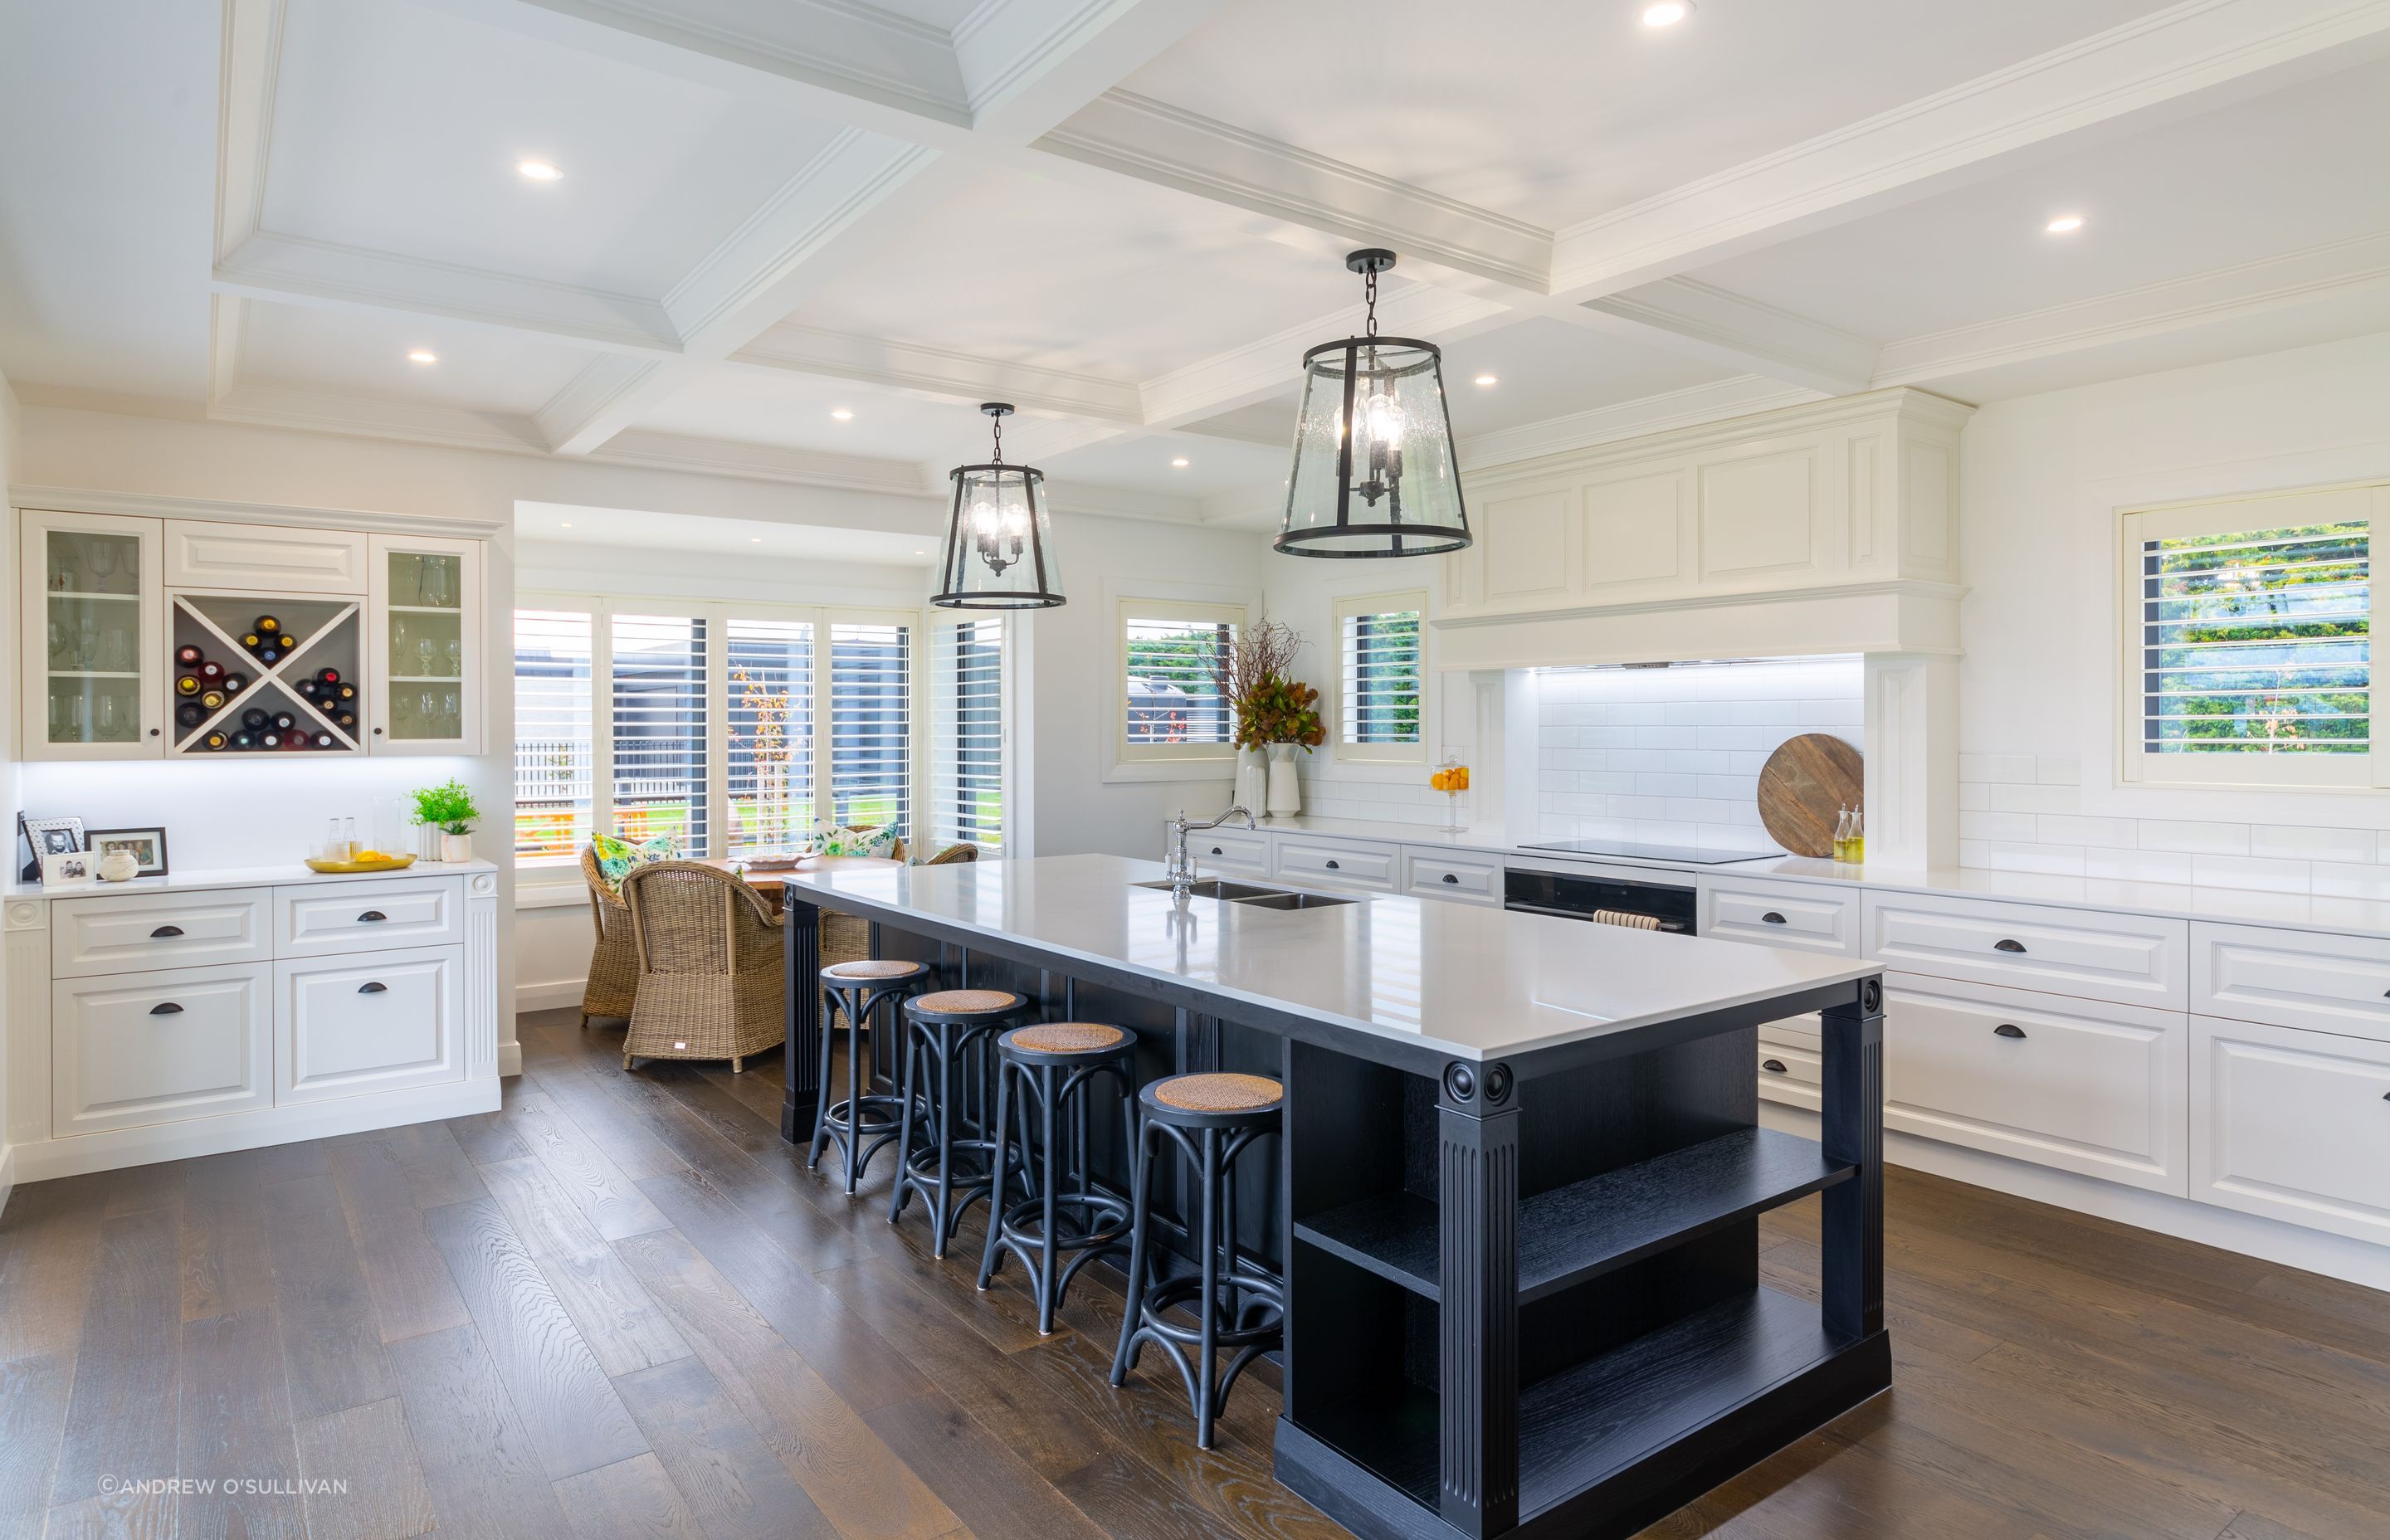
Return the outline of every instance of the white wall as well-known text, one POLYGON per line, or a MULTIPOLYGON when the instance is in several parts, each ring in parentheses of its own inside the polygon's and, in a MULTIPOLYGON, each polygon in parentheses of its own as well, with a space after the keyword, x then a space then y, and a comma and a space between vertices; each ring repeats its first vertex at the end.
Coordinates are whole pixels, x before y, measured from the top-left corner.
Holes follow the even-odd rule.
MULTIPOLYGON (((18 862, 13 811, 20 807, 16 747, 18 669, 0 666, 0 808, 7 809, 8 872, 12 876, 18 862)), ((13 1181, 13 1161, 6 1137, 7 1078, 7 1034, 12 1030, 36 1030, 41 1024, 11 1023, 6 1015, 8 994, 5 950, 0 948, 0 1205, 5 1205, 13 1181)), ((18 463, 20 417, 19 403, 4 374, 0 376, 0 490, 8 486, 18 463)), ((17 612, 16 541, 0 542, 0 636, 15 638, 20 632, 17 612)), ((0 649, 0 654, 14 658, 14 646, 0 649)))
POLYGON ((2118 776, 2122 698, 2115 518, 2120 507, 2390 477, 2390 334, 1993 404, 1969 422, 1962 440, 1961 535, 1965 583, 1960 702, 1960 858, 1962 865, 2388 898, 2390 798, 2378 790, 2340 792, 2155 788, 2123 784, 2118 776))

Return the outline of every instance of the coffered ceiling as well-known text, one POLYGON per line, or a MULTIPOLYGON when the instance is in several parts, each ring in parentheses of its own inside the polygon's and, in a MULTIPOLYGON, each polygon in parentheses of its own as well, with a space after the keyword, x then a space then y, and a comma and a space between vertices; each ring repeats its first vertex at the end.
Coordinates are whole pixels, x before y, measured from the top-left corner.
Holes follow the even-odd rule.
POLYGON ((1007 449, 1047 467, 1064 505, 1160 518, 1254 520, 1279 492, 1302 349, 1358 323, 1357 286, 1338 259, 1359 243, 1402 253, 1381 308, 1388 330, 1443 341, 1464 468, 1873 385, 1905 382, 1974 401, 2390 327, 2390 0, 1703 0, 1676 26, 1645 26, 1643 0, 115 0, 0 6, 0 367, 27 400, 189 412, 238 421, 919 494, 987 442, 977 401, 1018 402, 1007 449))

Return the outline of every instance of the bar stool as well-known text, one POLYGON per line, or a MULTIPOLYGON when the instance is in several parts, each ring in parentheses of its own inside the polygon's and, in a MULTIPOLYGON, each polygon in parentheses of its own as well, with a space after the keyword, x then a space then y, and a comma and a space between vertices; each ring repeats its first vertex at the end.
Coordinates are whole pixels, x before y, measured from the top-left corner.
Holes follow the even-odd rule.
MULTIPOLYGON (((985 1121, 963 1105, 965 1090, 979 1088, 978 1110, 985 1112, 984 1047, 992 1033, 1015 1024, 1033 1004, 1026 996, 1004 990, 957 989, 913 996, 902 1007, 906 1023, 907 1083, 913 1092, 901 1113, 896 1178, 888 1222, 896 1224, 917 1190, 929 1206, 933 1225, 933 1256, 942 1259, 965 1211, 991 1190, 1000 1145, 986 1135, 985 1121), (933 1126, 932 1142, 917 1148, 915 1102, 933 1126), (958 1159, 970 1169, 957 1175, 958 1159), (966 1136, 956 1136, 958 1122, 966 1136)), ((1008 1162, 1026 1174, 1024 1160, 1007 1151, 1008 1162)))
POLYGON ((899 1136, 901 1113, 908 1104, 901 1050, 893 1062, 894 1095, 866 1094, 863 1088, 862 1033, 873 1013, 906 996, 930 974, 927 966, 918 961, 866 959, 831 964, 819 970, 823 1004, 816 1118, 807 1165, 816 1170, 827 1142, 836 1139, 845 1166, 845 1193, 852 1198, 873 1153, 899 1136), (847 1023, 847 1097, 832 1104, 829 1095, 834 1034, 832 1011, 843 1013, 847 1023))
POLYGON ((1130 1206, 1117 1195, 1095 1187, 1092 1173, 1088 1097, 1097 1076, 1108 1076, 1117 1083, 1124 1120, 1131 1116, 1136 1038, 1122 1028, 1099 1023, 1051 1022, 1018 1027, 999 1036, 994 1145, 1004 1149, 1017 1086, 1024 1137, 1034 1101, 1043 1166, 1029 1198, 1007 1207, 1005 1170, 998 1166, 992 1187, 989 1226, 977 1283, 987 1290, 1007 1251, 1016 1254, 1029 1270, 1041 1335, 1048 1334, 1071 1278, 1095 1256, 1120 1251, 1129 1228, 1130 1206), (1058 1269, 1059 1254, 1073 1253, 1058 1269))
POLYGON ((1283 1087, 1268 1077, 1238 1073, 1195 1073, 1159 1080, 1140 1092, 1130 1264, 1121 1334, 1110 1380, 1123 1386, 1147 1341, 1161 1344, 1185 1380, 1198 1423, 1198 1447, 1212 1448, 1215 1418, 1239 1376, 1255 1358, 1283 1342, 1283 1281, 1241 1258, 1236 1240, 1234 1162, 1250 1145, 1282 1127, 1283 1087), (1154 1153, 1166 1135, 1197 1168, 1199 1274, 1149 1285, 1150 1199, 1154 1153), (1196 1301, 1198 1322, 1193 1328, 1166 1318, 1169 1309, 1196 1301), (1234 1350, 1226 1373, 1214 1380, 1219 1351, 1234 1350))

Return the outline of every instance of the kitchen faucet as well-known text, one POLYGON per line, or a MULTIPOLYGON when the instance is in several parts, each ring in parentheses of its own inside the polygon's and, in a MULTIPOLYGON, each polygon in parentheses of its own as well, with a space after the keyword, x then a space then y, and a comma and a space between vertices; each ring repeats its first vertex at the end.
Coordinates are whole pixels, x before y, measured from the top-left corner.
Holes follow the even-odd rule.
POLYGON ((1240 815, 1249 830, 1257 827, 1254 815, 1242 805, 1233 805, 1216 817, 1202 823, 1191 823, 1182 809, 1170 822, 1173 837, 1165 860, 1165 873, 1175 900, 1183 900, 1189 896, 1196 878, 1194 865, 1187 847, 1187 837, 1190 831, 1215 828, 1240 815))

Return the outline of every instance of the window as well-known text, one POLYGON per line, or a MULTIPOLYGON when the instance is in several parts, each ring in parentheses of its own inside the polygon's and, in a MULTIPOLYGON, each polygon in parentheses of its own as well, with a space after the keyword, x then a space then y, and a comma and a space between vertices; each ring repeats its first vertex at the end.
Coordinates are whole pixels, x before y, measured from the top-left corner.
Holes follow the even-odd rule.
POLYGON ((732 853, 805 840, 823 819, 896 825, 913 841, 915 614, 556 597, 517 611, 517 857, 524 863, 572 862, 594 831, 641 841, 670 834, 692 855, 732 853))
POLYGON ((1232 722, 1219 686, 1219 674, 1244 619, 1242 607, 1197 605, 1131 599, 1121 601, 1119 615, 1122 677, 1122 759, 1125 762, 1232 761, 1232 722))
POLYGON ((515 629, 515 707, 516 855, 524 859, 574 858, 593 832, 594 795, 591 674, 592 617, 585 612, 517 610, 515 629))
POLYGON ((1342 600, 1333 607, 1338 650, 1336 705, 1338 756, 1343 759, 1423 762, 1423 592, 1411 592, 1342 600))
POLYGON ((2128 699, 2135 702, 2126 757, 2127 777, 2150 782, 2330 787, 2377 785, 2373 754, 2380 705, 2371 679, 2371 543, 2390 509, 2390 488, 2353 488, 2127 514, 2124 520, 2128 699))
POLYGON ((936 626, 932 671, 932 700, 934 712, 929 821, 932 845, 941 848, 956 842, 971 842, 992 855, 1001 850, 1004 835, 1006 704, 1004 684, 1004 621, 999 615, 943 622, 936 626))

